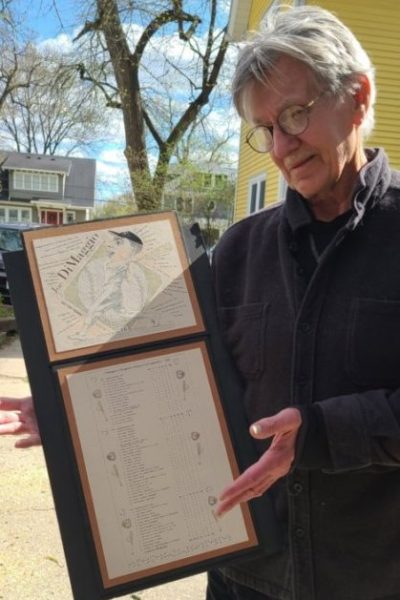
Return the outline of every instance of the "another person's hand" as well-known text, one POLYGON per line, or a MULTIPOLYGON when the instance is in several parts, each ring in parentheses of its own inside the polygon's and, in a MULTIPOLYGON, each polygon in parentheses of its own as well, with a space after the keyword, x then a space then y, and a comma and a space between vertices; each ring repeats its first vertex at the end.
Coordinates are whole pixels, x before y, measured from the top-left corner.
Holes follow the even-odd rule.
POLYGON ((16 448, 25 448, 41 444, 41 442, 32 397, 18 398, 0 397, 0 435, 12 435, 27 434, 27 437, 19 438, 15 444, 16 448))
POLYGON ((297 408, 286 408, 272 417, 264 418, 251 425, 250 430, 251 435, 257 439, 265 439, 273 437, 272 443, 260 459, 246 470, 231 484, 223 490, 216 508, 216 515, 220 516, 230 510, 238 504, 262 495, 280 478, 288 473, 294 460, 297 435, 302 422, 301 413, 297 408))

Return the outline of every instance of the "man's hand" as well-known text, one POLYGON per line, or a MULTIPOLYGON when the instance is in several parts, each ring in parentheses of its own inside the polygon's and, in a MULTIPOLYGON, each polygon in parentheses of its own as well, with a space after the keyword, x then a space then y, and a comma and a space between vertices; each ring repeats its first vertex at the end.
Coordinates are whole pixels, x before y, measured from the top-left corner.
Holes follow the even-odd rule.
POLYGON ((15 447, 20 448, 25 448, 41 444, 40 436, 32 399, 31 397, 17 398, 2 397, 0 400, 0 435, 11 435, 28 434, 27 437, 20 439, 15 443, 15 447))
POLYGON ((295 454, 295 447, 298 431, 302 422, 300 410, 293 408, 286 408, 273 416, 262 419, 251 425, 250 430, 251 435, 257 439, 265 439, 273 437, 271 445, 258 461, 252 465, 222 492, 215 513, 220 516, 240 503, 262 495, 267 490, 280 478, 289 473, 295 454))

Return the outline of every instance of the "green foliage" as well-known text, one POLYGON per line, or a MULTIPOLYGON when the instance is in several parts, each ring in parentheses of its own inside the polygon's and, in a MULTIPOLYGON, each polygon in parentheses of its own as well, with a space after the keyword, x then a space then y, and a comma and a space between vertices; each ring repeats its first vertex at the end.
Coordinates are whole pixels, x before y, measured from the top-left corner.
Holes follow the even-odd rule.
POLYGON ((0 318, 8 317, 13 318, 14 316, 14 311, 12 306, 4 304, 2 296, 0 294, 0 318))
POLYGON ((137 207, 133 197, 131 194, 124 194, 122 195, 99 204, 97 204, 92 214, 93 219, 127 215, 132 214, 137 212, 137 207))
POLYGON ((168 205, 175 208, 177 212, 184 215, 189 213, 199 218, 214 219, 218 217, 226 219, 230 224, 232 220, 235 194, 235 184, 232 178, 230 170, 220 168, 216 165, 209 166, 205 165, 201 166, 190 163, 184 163, 170 170, 169 181, 165 189, 165 195, 168 205))
POLYGON ((220 234, 219 230, 216 228, 211 227, 207 227, 201 229, 204 242, 206 248, 211 248, 215 245, 219 238, 220 234))

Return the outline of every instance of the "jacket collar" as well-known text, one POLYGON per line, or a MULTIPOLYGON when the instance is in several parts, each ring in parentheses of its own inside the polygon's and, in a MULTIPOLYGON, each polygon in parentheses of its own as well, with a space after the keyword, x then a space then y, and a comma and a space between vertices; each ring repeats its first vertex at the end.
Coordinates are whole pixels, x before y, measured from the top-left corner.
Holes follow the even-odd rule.
MULTIPOLYGON (((354 230, 361 221, 367 209, 370 209, 384 194, 389 186, 391 175, 387 157, 383 149, 366 150, 368 161, 366 165, 360 170, 353 194, 353 205, 351 215, 345 227, 350 230, 354 230)), ((307 205, 307 201, 298 193, 294 190, 288 189, 284 207, 285 214, 290 227, 294 233, 305 226, 310 225, 313 220, 313 216, 307 205)))

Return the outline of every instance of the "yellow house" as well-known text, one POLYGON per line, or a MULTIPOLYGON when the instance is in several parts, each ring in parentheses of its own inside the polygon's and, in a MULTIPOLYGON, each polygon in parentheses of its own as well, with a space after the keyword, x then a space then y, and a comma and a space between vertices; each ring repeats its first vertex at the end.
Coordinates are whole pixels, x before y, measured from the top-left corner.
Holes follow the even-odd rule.
MULTIPOLYGON (((400 99, 400 44, 398 40, 398 25, 400 21, 400 2, 393 0, 322 0, 315 2, 308 0, 293 0, 292 5, 309 4, 318 5, 333 12, 353 31, 369 54, 376 69, 376 77, 377 93, 375 130, 366 143, 371 147, 380 146, 384 147, 394 168, 400 169, 400 118, 399 113, 400 99)), ((272 204, 282 199, 285 188, 284 182, 269 156, 253 152, 244 141, 247 130, 247 125, 242 122, 240 142, 235 212, 234 219, 237 220, 259 209, 268 204, 272 204)), ((228 34, 232 40, 239 41, 244 39, 247 31, 255 30, 264 16, 279 0, 232 0, 228 34)), ((291 4, 286 0, 283 4, 291 4)))

